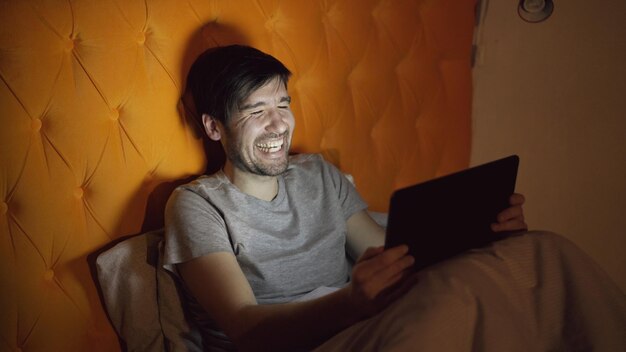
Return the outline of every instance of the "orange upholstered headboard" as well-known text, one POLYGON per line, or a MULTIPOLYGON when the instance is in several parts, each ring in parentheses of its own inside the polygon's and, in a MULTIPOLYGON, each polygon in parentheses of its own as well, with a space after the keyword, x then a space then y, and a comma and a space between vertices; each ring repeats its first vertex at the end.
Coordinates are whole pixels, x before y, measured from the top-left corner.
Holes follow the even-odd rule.
POLYGON ((199 1, 154 0, 110 1, 102 0, 32 1, 3 1, 0 5, 0 116, 1 120, 0 179, 0 351, 112 351, 120 347, 104 312, 88 264, 88 255, 119 237, 161 225, 163 204, 174 181, 202 173, 215 156, 204 157, 203 145, 180 98, 187 70, 194 57, 207 47, 238 42, 255 46, 276 56, 294 72, 290 87, 297 124, 293 149, 299 152, 318 152, 356 178, 356 184, 373 210, 384 211, 392 189, 466 167, 469 161, 471 85, 470 58, 474 1, 441 0, 199 1))

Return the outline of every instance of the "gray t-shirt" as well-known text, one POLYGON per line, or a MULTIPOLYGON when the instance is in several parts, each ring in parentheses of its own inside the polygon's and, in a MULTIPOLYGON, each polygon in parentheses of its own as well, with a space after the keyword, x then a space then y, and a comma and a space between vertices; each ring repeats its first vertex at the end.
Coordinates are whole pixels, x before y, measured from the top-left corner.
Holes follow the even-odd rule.
POLYGON ((178 187, 171 196, 166 207, 164 260, 166 265, 181 263, 213 252, 229 252, 234 254, 260 305, 292 301, 321 286, 339 287, 345 285, 349 277, 349 264, 346 257, 345 246, 347 229, 346 220, 355 213, 367 207, 351 183, 332 165, 324 161, 320 155, 301 155, 291 157, 288 169, 278 177, 278 194, 272 201, 264 201, 239 191, 221 171, 211 176, 203 176, 188 184, 178 187))
POLYGON ((203 176, 192 182, 176 189, 168 202, 166 216, 165 264, 176 264, 214 252, 230 252, 234 254, 251 286, 259 304, 286 302, 296 298, 320 286, 341 286, 347 281, 349 266, 345 255, 346 220, 355 213, 367 207, 349 181, 332 165, 324 161, 321 156, 303 154, 291 158, 290 165, 285 173, 278 177, 278 194, 272 201, 264 201, 241 192, 230 182, 222 171, 210 176, 203 176))

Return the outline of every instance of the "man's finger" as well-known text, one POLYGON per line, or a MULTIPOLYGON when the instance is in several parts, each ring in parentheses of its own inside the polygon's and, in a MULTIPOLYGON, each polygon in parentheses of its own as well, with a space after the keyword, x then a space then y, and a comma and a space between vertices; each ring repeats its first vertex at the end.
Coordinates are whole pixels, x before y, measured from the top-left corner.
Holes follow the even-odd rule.
POLYGON ((509 199, 509 201, 510 205, 514 206, 517 205, 521 205, 525 203, 525 198, 522 194, 514 193, 514 195, 513 193, 509 199))
POLYGON ((411 271, 410 269, 413 265, 415 261, 413 257, 409 255, 399 258, 397 261, 375 273, 375 275, 371 279, 372 286, 377 288, 377 290, 381 291, 388 287, 393 285, 397 282, 401 280, 406 273, 411 271))
POLYGON ((359 259, 353 272, 355 279, 364 281, 381 271, 392 265, 401 258, 408 252, 408 246, 404 245, 400 245, 383 251, 380 253, 371 257, 367 257, 366 259, 359 259))
POLYGON ((369 259, 378 255, 384 251, 384 246, 380 246, 378 247, 368 247, 364 252, 358 259, 357 262, 365 261, 365 260, 369 259))
POLYGON ((496 232, 507 231, 522 230, 526 230, 528 228, 527 225, 523 219, 514 219, 516 220, 511 220, 506 222, 500 223, 495 223, 491 224, 491 227, 492 231, 496 232))
POLYGON ((523 217, 523 210, 521 206, 513 206, 504 210, 497 215, 497 218, 498 222, 503 223, 509 220, 514 219, 519 217, 523 217))
POLYGON ((409 274, 413 272, 412 267, 415 261, 413 257, 409 255, 405 255, 390 265, 380 270, 370 277, 367 283, 368 286, 371 291, 376 292, 374 296, 378 296, 382 292, 388 289, 404 279, 409 274))

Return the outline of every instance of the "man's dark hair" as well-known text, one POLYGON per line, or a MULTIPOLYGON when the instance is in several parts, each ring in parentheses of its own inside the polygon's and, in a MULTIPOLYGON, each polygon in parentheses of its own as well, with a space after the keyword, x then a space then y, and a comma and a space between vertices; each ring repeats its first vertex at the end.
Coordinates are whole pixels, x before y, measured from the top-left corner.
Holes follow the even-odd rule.
POLYGON ((226 126, 227 123, 243 102, 251 93, 273 79, 278 78, 286 87, 291 73, 282 63, 272 56, 264 53, 257 49, 239 44, 208 49, 197 58, 190 70, 187 80, 187 89, 191 92, 198 116, 201 120, 203 113, 216 119, 226 126))

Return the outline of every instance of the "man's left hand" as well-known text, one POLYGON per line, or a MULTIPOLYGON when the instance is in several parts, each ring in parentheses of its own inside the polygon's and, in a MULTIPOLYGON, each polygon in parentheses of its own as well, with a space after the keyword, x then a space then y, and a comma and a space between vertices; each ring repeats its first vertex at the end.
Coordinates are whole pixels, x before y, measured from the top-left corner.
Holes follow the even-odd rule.
POLYGON ((509 200, 511 206, 498 214, 497 219, 498 222, 491 224, 491 229, 495 232, 525 230, 529 229, 525 221, 523 210, 523 205, 525 201, 525 197, 520 194, 514 193, 509 200))

